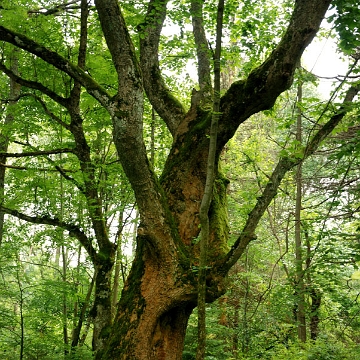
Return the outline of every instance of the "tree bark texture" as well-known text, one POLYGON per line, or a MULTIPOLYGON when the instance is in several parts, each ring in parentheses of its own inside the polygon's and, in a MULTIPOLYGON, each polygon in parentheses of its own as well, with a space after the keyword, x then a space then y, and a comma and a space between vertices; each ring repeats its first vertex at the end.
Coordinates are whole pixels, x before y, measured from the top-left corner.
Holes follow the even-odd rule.
MULTIPOLYGON (((33 222, 60 226, 70 231, 84 246, 97 269, 95 310, 100 320, 105 312, 104 323, 95 326, 100 345, 96 355, 98 360, 143 359, 181 359, 187 321, 197 302, 198 287, 197 274, 192 270, 199 265, 199 246, 193 243, 199 233, 199 210, 205 187, 211 119, 211 111, 201 106, 194 91, 190 109, 186 111, 180 102, 169 91, 161 75, 158 57, 159 40, 166 13, 167 0, 150 0, 145 20, 140 27, 140 63, 137 57, 117 0, 96 0, 95 3, 102 29, 118 79, 116 95, 111 95, 79 66, 74 65, 64 58, 23 35, 0 26, 0 39, 31 53, 65 73, 79 84, 107 110, 112 120, 114 141, 121 163, 134 191, 140 217, 135 258, 121 295, 113 325, 111 325, 111 277, 115 248, 109 241, 95 190, 90 179, 93 174, 79 115, 67 100, 41 84, 21 78, 0 64, 0 70, 22 85, 39 91, 73 112, 72 122, 69 128, 77 137, 79 146, 74 150, 87 177, 83 191, 87 196, 92 222, 100 250, 96 252, 90 241, 81 230, 45 217, 37 219, 10 209, 0 208, 11 214, 33 222), (173 143, 160 179, 155 175, 148 160, 143 138, 143 120, 144 90, 156 112, 166 124, 173 137, 173 143)), ((272 107, 279 95, 291 86, 295 69, 304 50, 314 38, 331 0, 297 0, 287 29, 278 45, 268 58, 245 79, 233 83, 220 100, 220 117, 215 155, 215 180, 211 203, 208 213, 210 226, 209 233, 208 263, 209 269, 206 274, 206 302, 214 301, 225 292, 225 279, 228 272, 243 253, 250 241, 256 238, 255 231, 260 219, 275 196, 281 181, 287 172, 299 163, 299 158, 281 157, 262 193, 258 199, 236 241, 230 250, 227 246, 228 228, 226 210, 226 189, 228 182, 217 170, 221 151, 240 125, 253 114, 272 107)), ((314 135, 304 153, 303 160, 312 155, 321 142, 341 120, 347 109, 345 105, 314 135)), ((350 103, 359 90, 354 86, 348 93, 344 101, 350 103)), ((206 84, 207 75, 200 73, 206 84)))

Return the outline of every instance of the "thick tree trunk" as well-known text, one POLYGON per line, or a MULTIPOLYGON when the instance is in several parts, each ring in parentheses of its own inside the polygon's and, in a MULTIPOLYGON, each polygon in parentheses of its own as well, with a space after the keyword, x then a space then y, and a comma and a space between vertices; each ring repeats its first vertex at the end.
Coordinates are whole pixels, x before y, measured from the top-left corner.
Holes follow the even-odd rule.
POLYGON ((192 273, 175 263, 161 261, 146 237, 140 235, 137 240, 138 244, 137 254, 130 274, 127 280, 119 303, 117 316, 115 320, 112 333, 106 351, 97 353, 96 359, 136 359, 140 360, 159 359, 181 359, 185 332, 189 316, 196 305, 196 277, 188 277, 192 273))

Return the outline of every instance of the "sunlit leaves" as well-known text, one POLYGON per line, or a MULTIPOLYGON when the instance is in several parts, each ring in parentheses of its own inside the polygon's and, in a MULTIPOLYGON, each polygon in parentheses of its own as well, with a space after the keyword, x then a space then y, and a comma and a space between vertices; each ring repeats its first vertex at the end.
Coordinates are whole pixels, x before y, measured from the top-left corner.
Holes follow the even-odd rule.
POLYGON ((340 46, 347 54, 351 54, 355 53, 359 51, 360 41, 360 27, 359 23, 360 11, 360 6, 357 0, 335 0, 333 6, 335 13, 328 18, 329 22, 333 22, 335 28, 339 35, 340 39, 340 46))

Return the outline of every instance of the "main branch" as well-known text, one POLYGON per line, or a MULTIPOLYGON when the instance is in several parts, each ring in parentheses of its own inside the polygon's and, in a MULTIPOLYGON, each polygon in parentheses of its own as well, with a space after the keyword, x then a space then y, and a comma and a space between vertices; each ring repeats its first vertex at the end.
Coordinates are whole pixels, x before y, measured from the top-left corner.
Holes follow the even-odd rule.
POLYGON ((246 80, 234 82, 221 100, 222 121, 219 125, 219 137, 218 148, 221 149, 234 134, 240 124, 257 112, 271 108, 274 104, 279 95, 290 87, 292 83, 295 70, 304 50, 315 36, 330 4, 332 0, 297 0, 287 29, 279 44, 264 63, 252 71, 246 80))

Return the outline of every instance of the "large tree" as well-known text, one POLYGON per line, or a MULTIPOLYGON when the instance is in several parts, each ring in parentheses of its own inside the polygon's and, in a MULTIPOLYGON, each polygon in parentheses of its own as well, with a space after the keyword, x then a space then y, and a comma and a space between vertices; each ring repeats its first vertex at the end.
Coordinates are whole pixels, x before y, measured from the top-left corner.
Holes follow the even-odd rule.
MULTIPOLYGON (((147 12, 137 25, 137 34, 126 25, 124 14, 130 11, 125 3, 123 12, 117 0, 95 0, 95 6, 102 33, 111 56, 111 68, 117 80, 116 91, 111 90, 111 84, 100 84, 96 78, 96 69, 86 69, 86 43, 91 43, 91 32, 85 31, 88 12, 87 2, 82 0, 78 62, 74 63, 55 50, 57 46, 36 41, 36 27, 21 31, 21 25, 15 31, 8 26, 0 26, 0 40, 11 44, 58 71, 58 78, 53 79, 54 85, 44 77, 42 81, 19 75, 1 63, 1 70, 25 89, 32 89, 41 93, 68 111, 70 122, 62 122, 44 105, 50 116, 73 135, 74 147, 62 151, 76 154, 83 176, 82 185, 76 184, 87 201, 88 211, 97 242, 96 248, 80 228, 55 217, 26 215, 4 205, 2 211, 28 221, 62 227, 66 229, 82 243, 97 269, 95 306, 96 358, 104 359, 180 359, 188 317, 197 304, 198 282, 199 248, 195 240, 199 234, 199 210, 205 187, 210 127, 212 114, 211 51, 205 33, 201 2, 193 0, 190 7, 198 65, 198 89, 191 92, 191 107, 187 110, 168 88, 162 74, 159 61, 159 46, 167 11, 168 0, 151 0, 147 5, 147 12), (115 247, 108 237, 102 205, 95 184, 95 169, 83 127, 81 101, 86 95, 91 95, 112 119, 113 139, 121 164, 134 192, 140 217, 135 258, 121 295, 113 324, 110 313, 111 304, 110 283, 115 247), (173 139, 171 147, 160 177, 156 175, 148 158, 143 136, 144 106, 145 96, 166 125, 173 139), (73 86, 67 94, 61 84, 65 76, 73 86)), ((215 162, 217 166, 223 148, 242 123, 255 113, 271 108, 280 94, 290 87, 301 56, 318 31, 331 0, 295 0, 286 29, 274 49, 261 64, 253 68, 246 78, 233 83, 221 98, 215 162)), ((325 124, 316 132, 300 156, 288 154, 281 157, 261 195, 257 199, 236 242, 228 249, 228 225, 226 213, 226 196, 227 180, 217 171, 212 201, 209 212, 210 232, 206 283, 207 301, 214 301, 225 292, 227 274, 243 253, 250 241, 254 240, 256 228, 267 207, 276 194, 281 181, 288 171, 311 155, 341 120, 348 106, 338 108, 325 124)), ((44 11, 29 10, 28 16, 49 16, 79 5, 75 0, 44 11)), ((346 103, 352 102, 358 91, 358 87, 350 87, 345 98, 346 103)), ((57 167, 63 177, 70 181, 75 181, 57 167)), ((20 60, 18 72, 22 74, 20 60)), ((105 51, 100 45, 97 51, 105 51)))

